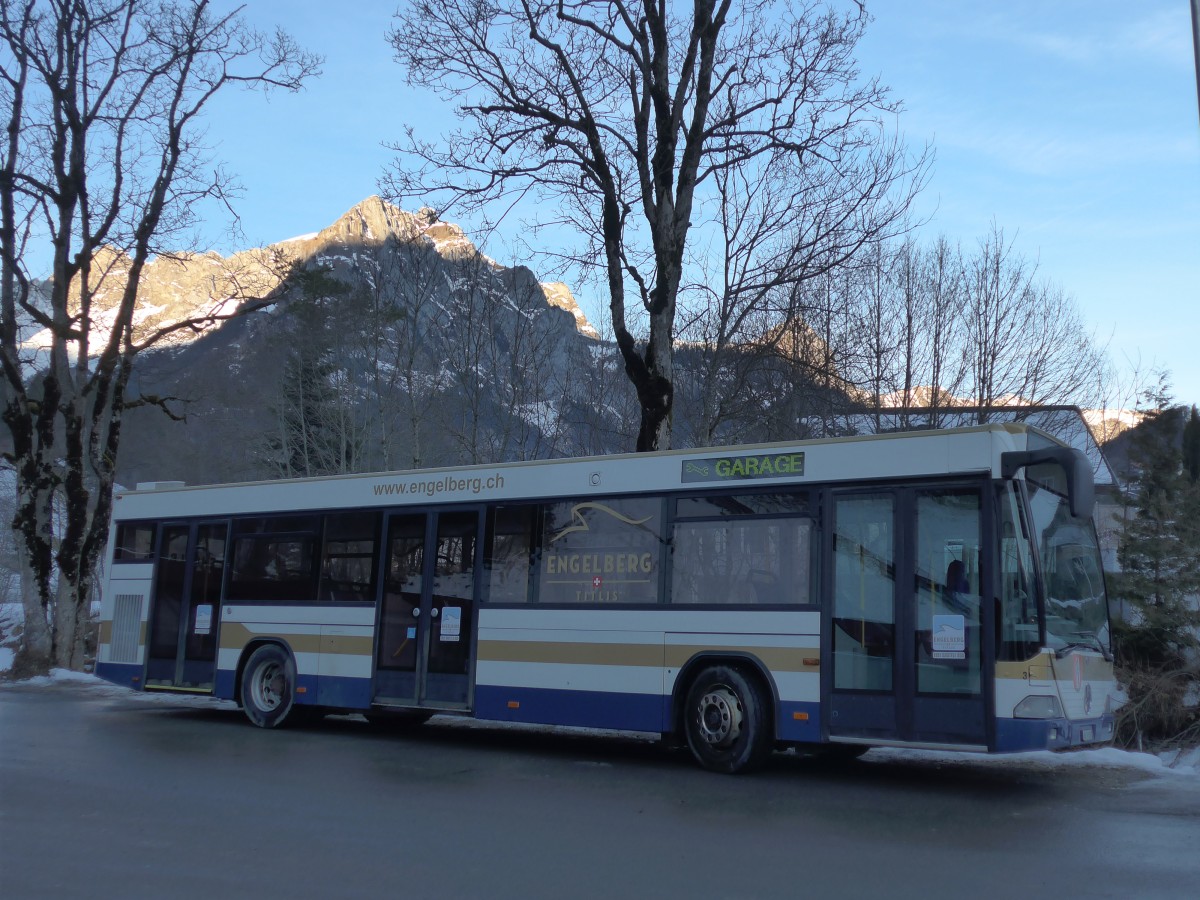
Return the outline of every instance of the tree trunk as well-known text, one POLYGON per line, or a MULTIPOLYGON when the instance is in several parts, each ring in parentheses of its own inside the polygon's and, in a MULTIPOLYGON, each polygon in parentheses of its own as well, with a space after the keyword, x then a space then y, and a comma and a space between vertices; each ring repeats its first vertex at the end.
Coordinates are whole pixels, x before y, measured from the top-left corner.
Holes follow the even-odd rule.
POLYGON ((48 674, 53 656, 53 643, 48 618, 49 598, 48 585, 45 594, 39 589, 43 583, 39 570, 32 565, 22 541, 18 539, 17 553, 24 624, 14 661, 12 675, 17 678, 22 678, 48 674))
POLYGON ((635 382, 641 410, 641 420, 636 447, 637 452, 644 452, 670 448, 673 400, 673 367, 671 323, 667 316, 656 316, 651 321, 651 338, 645 354, 646 365, 643 377, 635 382))
POLYGON ((86 661, 87 641, 91 622, 90 599, 91 577, 82 573, 78 580, 72 580, 60 575, 55 604, 55 622, 54 663, 56 667, 82 672, 86 661))

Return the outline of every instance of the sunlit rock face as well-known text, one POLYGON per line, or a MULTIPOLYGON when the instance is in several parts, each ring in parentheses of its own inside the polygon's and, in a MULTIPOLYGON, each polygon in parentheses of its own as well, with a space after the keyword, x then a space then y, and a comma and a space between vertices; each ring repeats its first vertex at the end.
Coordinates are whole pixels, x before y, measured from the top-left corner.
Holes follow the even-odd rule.
MULTIPOLYGON (((155 411, 133 410, 128 419, 120 466, 122 480, 228 481, 276 476, 266 447, 298 378, 297 367, 314 366, 324 396, 333 385, 342 419, 355 427, 371 469, 626 449, 619 436, 629 416, 595 404, 595 397, 616 395, 616 388, 595 390, 595 378, 610 374, 623 386, 615 349, 602 344, 569 288, 561 283, 544 284, 525 266, 506 266, 482 253, 462 229, 426 207, 412 213, 370 196, 323 229, 225 258, 214 253, 155 259, 143 272, 137 330, 187 318, 205 320, 205 327, 183 330, 137 361, 133 389, 149 394, 181 398, 187 422, 170 422, 155 411), (610 443, 584 444, 559 426, 599 418, 610 443), (264 307, 253 314, 208 322, 236 309, 239 295, 264 307)), ((129 261, 113 256, 104 290, 117 296, 125 282, 129 261)), ((93 330, 103 339, 101 319, 93 330)))

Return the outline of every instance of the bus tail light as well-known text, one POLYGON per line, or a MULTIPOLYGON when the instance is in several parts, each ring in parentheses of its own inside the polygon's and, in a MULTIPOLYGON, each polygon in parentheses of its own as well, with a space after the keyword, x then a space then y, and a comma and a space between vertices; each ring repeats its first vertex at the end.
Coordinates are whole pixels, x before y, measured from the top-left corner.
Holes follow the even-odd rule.
POLYGON ((1056 697, 1045 695, 1031 695, 1023 699, 1014 709, 1014 718, 1037 719, 1050 719, 1061 718, 1063 714, 1061 705, 1056 697))

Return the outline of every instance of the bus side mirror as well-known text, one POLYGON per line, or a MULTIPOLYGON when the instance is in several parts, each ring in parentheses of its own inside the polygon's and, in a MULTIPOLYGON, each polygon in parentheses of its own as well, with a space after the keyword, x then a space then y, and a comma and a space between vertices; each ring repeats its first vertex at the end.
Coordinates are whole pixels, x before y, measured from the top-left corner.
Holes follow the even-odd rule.
POLYGON ((1061 467, 1065 475, 1068 503, 1071 515, 1078 518, 1091 518, 1094 505, 1094 486, 1091 465, 1086 456, 1078 449, 1063 447, 1051 447, 1033 450, 1001 453, 1001 475, 1007 479, 1012 479, 1018 470, 1026 466, 1050 463, 1061 467))

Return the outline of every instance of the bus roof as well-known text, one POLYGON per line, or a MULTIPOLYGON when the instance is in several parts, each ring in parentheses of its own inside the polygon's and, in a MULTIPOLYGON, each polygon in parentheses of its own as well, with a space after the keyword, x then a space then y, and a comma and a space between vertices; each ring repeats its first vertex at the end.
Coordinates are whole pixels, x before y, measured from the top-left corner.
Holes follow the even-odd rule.
POLYGON ((114 521, 355 508, 381 508, 533 500, 688 490, 700 491, 732 487, 755 489, 835 482, 945 476, 953 473, 1000 476, 1000 454, 1048 442, 1065 446, 1051 435, 1024 424, 1006 423, 949 429, 627 454, 202 486, 181 486, 176 482, 157 483, 152 490, 120 491, 114 499, 114 521))

